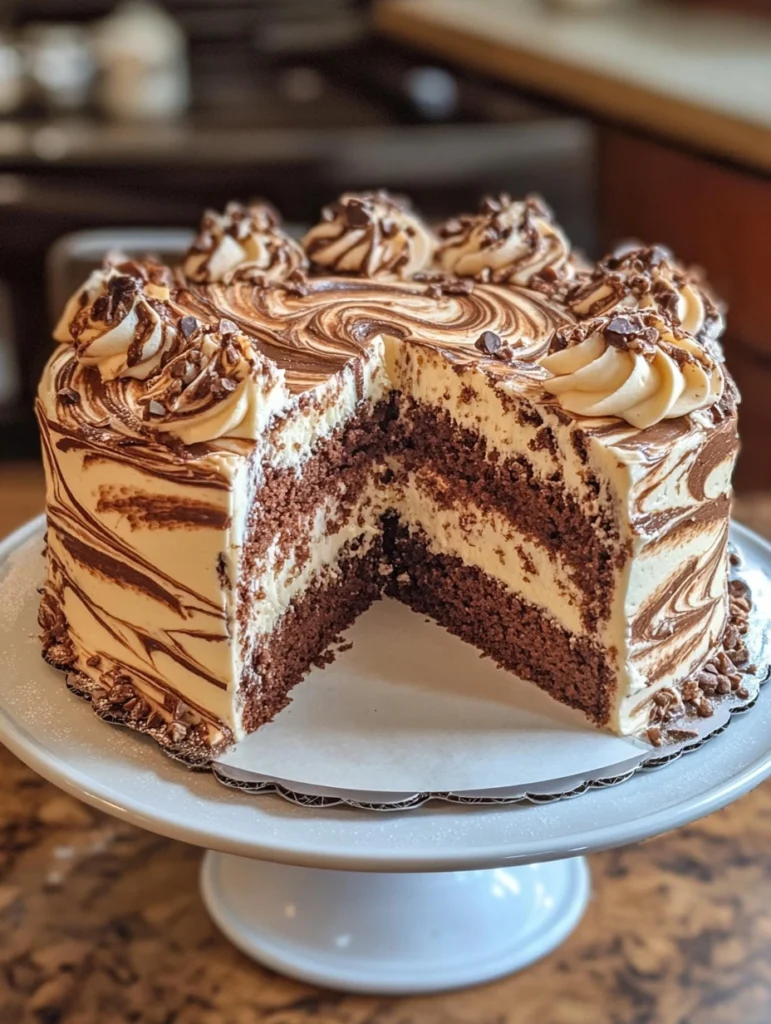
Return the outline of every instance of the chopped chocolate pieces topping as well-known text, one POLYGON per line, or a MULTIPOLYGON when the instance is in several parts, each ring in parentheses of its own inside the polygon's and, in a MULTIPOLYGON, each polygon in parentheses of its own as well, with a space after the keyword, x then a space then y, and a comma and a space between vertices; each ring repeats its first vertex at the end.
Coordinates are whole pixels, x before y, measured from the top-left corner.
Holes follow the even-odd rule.
POLYGON ((219 333, 224 336, 234 334, 238 332, 238 326, 231 320, 223 317, 219 322, 218 327, 219 333))
POLYGON ((561 351, 568 347, 569 341, 565 333, 561 331, 555 331, 553 335, 549 348, 550 352, 556 352, 561 351))
POLYGON ((186 738, 188 731, 188 726, 176 721, 169 724, 167 728, 167 734, 172 743, 176 744, 180 743, 186 738))
POLYGON ((482 198, 479 204, 479 212, 483 214, 492 214, 499 213, 501 210, 506 209, 512 204, 511 196, 507 193, 500 193, 496 195, 488 195, 482 198))
POLYGON ((448 220, 440 226, 437 232, 440 238, 447 238, 459 234, 464 230, 466 221, 462 218, 453 218, 448 220))
POLYGON ((371 214, 370 204, 363 200, 351 198, 342 208, 347 225, 353 228, 361 228, 366 227, 370 224, 371 214))
POLYGON ((559 280, 559 275, 554 267, 547 266, 538 272, 535 279, 548 284, 553 284, 559 280))
POLYGON ((660 726, 652 726, 647 729, 646 735, 651 744, 656 747, 660 747, 663 742, 660 726))
POLYGON ((498 352, 502 345, 502 341, 499 335, 492 331, 486 329, 479 337, 475 343, 475 348, 486 355, 493 356, 498 352))
POLYGON ((66 387, 61 389, 57 392, 57 396, 64 405, 74 405, 80 403, 80 395, 76 390, 70 387, 66 387))
POLYGON ((664 246, 657 244, 650 248, 649 255, 650 266, 654 267, 671 258, 671 252, 664 246))
POLYGON ((710 717, 715 713, 712 704, 707 699, 703 699, 695 704, 695 708, 697 715, 701 718, 706 718, 710 717))
POLYGON ((607 342, 621 349, 627 349, 652 345, 657 341, 658 333, 655 327, 647 325, 642 316, 631 314, 613 317, 605 327, 603 333, 607 342), (634 342, 639 343, 635 347, 634 342))
POLYGON ((448 295, 470 295, 473 291, 474 285, 472 280, 459 278, 455 279, 449 279, 443 282, 441 286, 443 294, 448 295))
POLYGON ((310 291, 306 275, 302 271, 298 270, 290 274, 282 284, 282 286, 289 294, 301 297, 308 295, 310 291))
POLYGON ((413 275, 413 279, 417 282, 426 282, 427 286, 426 293, 428 297, 437 299, 445 295, 449 296, 456 295, 471 295, 474 290, 474 280, 467 278, 460 278, 434 271, 418 272, 413 275))
POLYGON ((190 315, 186 315, 181 318, 179 326, 182 333, 185 339, 190 339, 195 333, 199 326, 199 324, 196 318, 190 315))

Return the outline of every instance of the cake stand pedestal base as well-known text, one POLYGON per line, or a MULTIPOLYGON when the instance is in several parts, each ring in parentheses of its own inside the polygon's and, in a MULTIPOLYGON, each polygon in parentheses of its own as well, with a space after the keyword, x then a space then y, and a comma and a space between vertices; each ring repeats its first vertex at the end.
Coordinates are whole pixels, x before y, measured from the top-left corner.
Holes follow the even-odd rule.
POLYGON ((352 992, 402 995, 451 990, 489 981, 523 968, 553 950, 571 933, 582 915, 590 892, 589 873, 584 857, 489 870, 410 874, 367 873, 290 867, 208 851, 203 862, 201 882, 204 901, 215 923, 240 950, 264 965, 305 982, 352 992))

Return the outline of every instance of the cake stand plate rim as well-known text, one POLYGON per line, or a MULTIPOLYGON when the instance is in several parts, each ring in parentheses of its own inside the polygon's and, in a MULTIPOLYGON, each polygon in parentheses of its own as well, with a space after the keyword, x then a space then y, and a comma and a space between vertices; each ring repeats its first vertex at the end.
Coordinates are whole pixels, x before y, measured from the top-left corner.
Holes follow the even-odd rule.
MULTIPOLYGON (((709 743, 709 760, 696 753, 666 767, 666 773, 643 773, 619 787, 585 793, 578 799, 540 805, 478 808, 444 804, 387 816, 341 808, 302 808, 269 796, 258 801, 226 789, 209 776, 189 772, 157 751, 148 761, 152 767, 139 778, 135 767, 127 763, 118 788, 103 783, 98 762, 88 771, 77 769, 56 752, 56 725, 44 720, 23 725, 7 712, 0 687, 0 741, 37 773, 67 792, 104 812, 167 837, 226 853, 301 866, 377 871, 434 871, 493 867, 565 858, 635 842, 687 824, 732 802, 771 775, 771 729, 764 727, 766 715, 771 721, 771 688, 761 693, 757 707, 733 722, 730 729, 709 743), (675 792, 670 800, 660 797, 663 790, 675 792)), ((0 562, 43 527, 44 515, 28 522, 0 543, 0 562)), ((771 545, 748 528, 732 523, 735 537, 759 551, 771 576, 771 545)), ((74 715, 80 712, 84 730, 98 728, 98 745, 107 752, 112 734, 94 715, 81 714, 80 703, 67 694, 74 715)))

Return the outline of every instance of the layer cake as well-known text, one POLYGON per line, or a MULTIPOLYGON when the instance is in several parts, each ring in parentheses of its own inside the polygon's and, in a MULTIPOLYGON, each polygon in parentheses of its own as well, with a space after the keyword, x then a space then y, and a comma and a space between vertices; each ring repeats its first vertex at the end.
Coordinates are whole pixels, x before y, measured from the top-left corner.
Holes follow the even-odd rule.
POLYGON ((148 732, 175 754, 199 763, 275 716, 313 663, 330 659, 329 643, 383 593, 431 616, 504 666, 617 734, 636 732, 683 709, 683 689, 722 646, 729 619, 727 545, 732 469, 737 450, 736 392, 719 350, 723 316, 702 278, 661 247, 624 249, 591 266, 576 256, 547 207, 537 198, 489 197, 478 210, 430 230, 406 203, 383 193, 342 196, 299 244, 283 232, 276 212, 263 203, 206 214, 191 250, 176 269, 112 255, 72 298, 55 330, 56 347, 42 378, 37 405, 47 474, 47 578, 41 605, 44 654, 102 714, 148 732))

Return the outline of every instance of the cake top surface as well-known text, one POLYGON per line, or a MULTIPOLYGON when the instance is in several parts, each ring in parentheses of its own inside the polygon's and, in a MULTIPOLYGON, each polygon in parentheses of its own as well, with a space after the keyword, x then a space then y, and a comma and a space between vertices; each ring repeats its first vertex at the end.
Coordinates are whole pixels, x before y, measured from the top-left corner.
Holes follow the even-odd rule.
POLYGON ((310 277, 295 286, 267 289, 246 280, 190 287, 182 283, 172 302, 181 313, 192 315, 204 323, 227 318, 252 335, 257 349, 283 371, 289 391, 297 393, 313 388, 338 371, 353 357, 362 354, 376 336, 391 337, 440 349, 452 362, 483 363, 496 378, 517 374, 517 361, 534 364, 537 357, 545 352, 551 331, 570 322, 569 318, 539 293, 448 280, 377 280, 364 277, 310 277), (487 333, 501 339, 498 348, 483 349, 479 339, 487 333))
POLYGON ((664 247, 627 247, 590 266, 575 254, 548 207, 534 196, 518 202, 504 195, 485 198, 476 214, 457 216, 432 231, 403 199, 381 192, 344 195, 322 212, 320 222, 298 243, 283 231, 278 213, 267 203, 229 204, 223 214, 205 213, 198 236, 177 269, 150 261, 110 255, 69 301, 53 334, 62 347, 54 354, 41 386, 41 398, 60 420, 182 446, 259 438, 275 416, 288 409, 295 397, 318 387, 382 337, 437 350, 453 365, 477 366, 496 386, 524 388, 534 403, 561 407, 563 415, 643 430, 661 422, 732 404, 736 395, 724 369, 718 339, 723 327, 722 313, 699 272, 681 267, 664 247))

